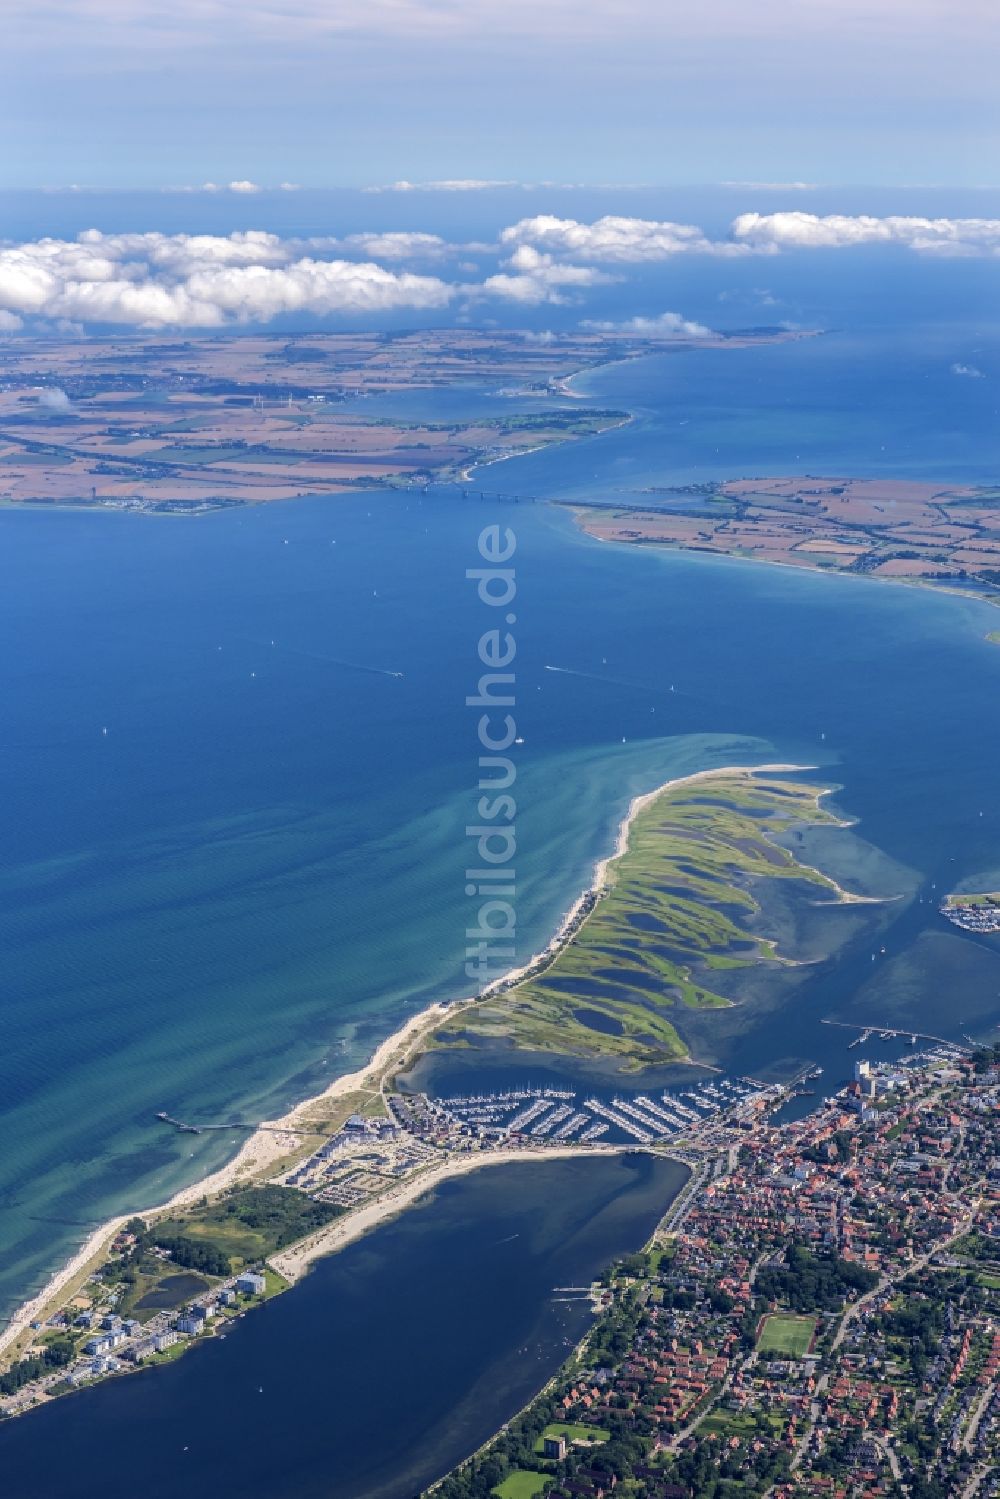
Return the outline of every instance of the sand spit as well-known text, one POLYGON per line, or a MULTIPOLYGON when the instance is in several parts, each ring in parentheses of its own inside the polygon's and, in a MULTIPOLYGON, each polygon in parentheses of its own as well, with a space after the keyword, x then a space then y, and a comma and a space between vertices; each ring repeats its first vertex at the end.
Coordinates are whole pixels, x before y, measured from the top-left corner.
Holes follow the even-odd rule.
MULTIPOLYGON (((380 1044, 365 1067, 335 1079, 323 1092, 301 1101, 279 1119, 261 1122, 230 1161, 216 1171, 182 1189, 161 1205, 133 1210, 149 1220, 191 1205, 204 1196, 218 1195, 233 1185, 265 1180, 277 1174, 280 1163, 301 1146, 303 1135, 313 1134, 317 1106, 362 1091, 380 1092, 390 1076, 402 1070, 423 1042, 444 1019, 507 988, 556 954, 572 935, 582 906, 606 886, 611 865, 627 851, 630 828, 640 813, 666 791, 704 781, 816 770, 815 766, 767 762, 758 766, 727 766, 669 779, 649 792, 634 797, 620 825, 613 852, 596 862, 590 884, 572 904, 547 946, 527 961, 491 982, 480 993, 449 1005, 433 1004, 412 1017, 380 1044)), ((385 1219, 394 1215, 441 1182, 486 1164, 612 1152, 619 1147, 588 1146, 502 1151, 468 1157, 451 1158, 372 1203, 363 1206, 298 1244, 280 1253, 271 1261, 287 1279, 295 1279, 315 1259, 353 1241, 385 1219)), ((74 1292, 106 1255, 106 1247, 133 1213, 122 1214, 103 1222, 36 1295, 25 1301, 0 1333, 0 1355, 36 1321, 42 1321, 74 1292)), ((841 900, 853 902, 866 899, 849 894, 831 881, 841 900)))

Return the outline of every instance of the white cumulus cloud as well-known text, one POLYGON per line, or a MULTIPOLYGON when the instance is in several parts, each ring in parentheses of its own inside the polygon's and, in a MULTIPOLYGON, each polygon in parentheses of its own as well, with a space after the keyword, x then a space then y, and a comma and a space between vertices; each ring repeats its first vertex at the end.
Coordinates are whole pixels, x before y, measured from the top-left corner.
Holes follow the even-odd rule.
POLYGON ((347 236, 341 243, 348 250, 361 252, 379 260, 399 260, 437 258, 447 253, 451 247, 443 238, 435 234, 413 231, 390 231, 386 232, 363 232, 347 236))
POLYGON ((505 264, 506 270, 485 279, 483 289, 486 293, 524 304, 559 303, 567 300, 566 294, 615 279, 592 267, 564 263, 526 243, 518 246, 505 264))
POLYGON ((656 316, 637 316, 621 322, 588 320, 583 322, 582 326, 592 331, 633 333, 645 337, 680 338, 712 336, 712 330, 707 326, 685 318, 677 312, 666 311, 656 316))
POLYGON ((954 363, 950 366, 952 375, 963 377, 977 379, 985 378, 983 372, 976 366, 960 363, 954 363))
POLYGON ((53 414, 66 414, 73 411, 73 404, 66 391, 59 387, 47 387, 40 392, 37 401, 39 407, 53 414))
POLYGON ((416 192, 473 192, 517 186, 516 182, 508 180, 484 179, 444 179, 415 182, 402 179, 389 184, 365 187, 363 191, 372 194, 391 192, 403 193, 416 192))
POLYGON ((822 216, 800 211, 787 211, 772 214, 746 213, 735 218, 731 230, 734 240, 750 248, 767 251, 804 248, 838 248, 875 244, 900 245, 923 253, 957 257, 1000 254, 1000 220, 976 218, 928 218, 913 216, 830 215, 822 216))
POLYGON ((150 233, 107 235, 91 229, 72 241, 48 239, 18 244, 0 244, 0 325, 13 326, 8 319, 28 317, 152 328, 175 326, 215 327, 234 322, 265 322, 283 313, 326 314, 372 314, 403 309, 444 307, 458 289, 435 277, 393 270, 369 259, 321 258, 300 244, 263 231, 247 231, 225 236, 150 233))
POLYGON ((246 179, 232 180, 228 185, 229 191, 240 194, 254 194, 262 190, 258 184, 246 179))
POLYGON ((680 254, 744 255, 750 252, 749 244, 711 241, 699 227, 668 221, 659 221, 614 215, 607 215, 590 224, 548 215, 537 215, 505 228, 499 238, 503 246, 530 246, 553 255, 570 256, 587 262, 636 263, 661 261, 680 254))
POLYGON ((818 190, 819 184, 802 181, 762 181, 724 181, 719 185, 725 188, 758 191, 792 191, 797 192, 818 190))

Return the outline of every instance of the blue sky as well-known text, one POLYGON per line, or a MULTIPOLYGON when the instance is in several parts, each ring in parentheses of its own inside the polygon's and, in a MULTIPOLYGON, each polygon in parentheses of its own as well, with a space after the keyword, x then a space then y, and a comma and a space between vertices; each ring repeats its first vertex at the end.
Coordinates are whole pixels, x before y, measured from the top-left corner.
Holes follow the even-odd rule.
POLYGON ((0 186, 176 187, 237 181, 335 186, 469 179, 671 184, 732 180, 993 185, 997 179, 999 35, 992 0, 613 0, 195 0, 5 0, 3 58, 0 62, 0 130, 7 145, 0 168, 0 186))

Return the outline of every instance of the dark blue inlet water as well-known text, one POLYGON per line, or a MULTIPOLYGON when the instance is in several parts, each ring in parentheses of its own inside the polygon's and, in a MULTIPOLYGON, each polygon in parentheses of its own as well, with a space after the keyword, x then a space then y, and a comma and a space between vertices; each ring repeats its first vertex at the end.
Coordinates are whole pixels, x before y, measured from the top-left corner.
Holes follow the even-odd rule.
POLYGON ((0 1427, 0 1490, 6 1499, 125 1499, 138 1491, 155 1499, 406 1499, 481 1443, 542 1385, 590 1323, 586 1302, 556 1299, 553 1288, 584 1285, 610 1259, 643 1243, 687 1176, 683 1166, 632 1154, 625 1157, 488 1166, 442 1187, 432 1199, 318 1266, 296 1288, 174 1364, 108 1382, 0 1427))

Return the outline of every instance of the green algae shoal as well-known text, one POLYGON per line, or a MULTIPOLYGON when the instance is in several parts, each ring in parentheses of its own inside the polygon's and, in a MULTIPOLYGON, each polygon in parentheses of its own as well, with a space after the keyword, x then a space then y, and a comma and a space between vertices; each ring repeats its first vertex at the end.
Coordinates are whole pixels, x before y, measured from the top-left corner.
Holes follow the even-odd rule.
POLYGON ((629 1070, 687 1058, 688 1051, 671 1018, 684 1010, 728 1007, 733 1002, 711 986, 712 974, 766 962, 782 963, 773 940, 749 929, 760 908, 753 889, 757 881, 779 879, 819 886, 835 901, 851 899, 830 877, 800 862, 777 839, 799 826, 841 823, 821 805, 822 788, 738 767, 685 778, 637 800, 620 836, 617 854, 597 871, 598 900, 543 964, 536 963, 523 981, 456 1010, 433 1035, 431 1046, 468 1048, 499 1043, 529 1051, 612 1059, 629 1070), (585 1023, 589 1012, 614 1024, 585 1023))

